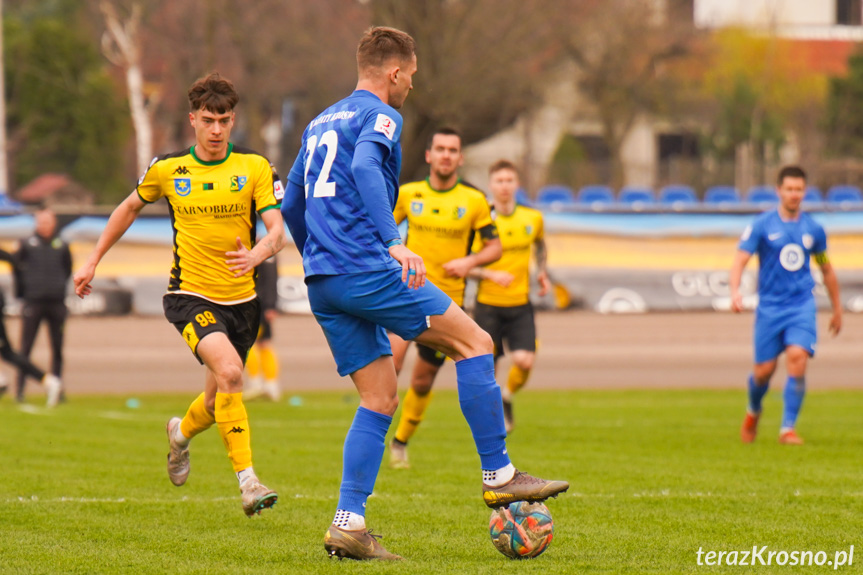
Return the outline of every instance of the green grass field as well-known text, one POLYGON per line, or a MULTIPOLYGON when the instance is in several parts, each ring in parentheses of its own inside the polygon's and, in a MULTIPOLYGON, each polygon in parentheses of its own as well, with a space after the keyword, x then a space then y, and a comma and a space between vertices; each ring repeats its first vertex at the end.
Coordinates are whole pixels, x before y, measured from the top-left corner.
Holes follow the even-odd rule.
POLYGON ((851 392, 810 393, 798 431, 808 442, 802 447, 781 446, 776 442, 781 404, 780 393, 768 395, 761 436, 755 445, 741 446, 737 434, 744 401, 743 392, 705 391, 550 392, 529 390, 516 398, 517 429, 508 442, 515 463, 532 474, 570 480, 570 492, 548 503, 555 519, 555 538, 547 553, 532 561, 511 562, 494 550, 488 535, 488 512, 480 498, 479 463, 453 391, 438 393, 411 448, 412 470, 396 471, 383 467, 368 507, 368 525, 383 535, 385 547, 408 558, 403 564, 381 564, 328 560, 321 541, 337 504, 342 442, 356 406, 353 394, 301 394, 302 405, 249 403, 256 468, 262 480, 281 494, 276 508, 250 520, 242 514, 237 485, 215 428, 192 443, 192 473, 186 486, 176 489, 166 478, 164 422, 170 415, 182 413, 191 396, 142 396, 138 409, 127 408, 124 396, 79 397, 51 412, 35 407, 22 411, 7 397, 0 401, 2 474, 0 485, 0 573, 605 573, 788 573, 833 571, 831 566, 698 566, 697 551, 741 551, 763 546, 775 551, 824 551, 832 562, 835 552, 857 548, 853 563, 838 570, 857 573, 863 561, 863 464, 861 460, 863 395, 851 392))

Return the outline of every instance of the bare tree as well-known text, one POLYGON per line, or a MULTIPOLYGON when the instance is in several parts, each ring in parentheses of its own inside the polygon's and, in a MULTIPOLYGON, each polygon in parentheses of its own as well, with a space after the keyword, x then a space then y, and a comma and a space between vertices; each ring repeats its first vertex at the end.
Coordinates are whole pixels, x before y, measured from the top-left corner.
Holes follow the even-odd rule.
POLYGON ((152 115, 159 98, 159 92, 145 94, 140 37, 140 28, 142 21, 142 6, 140 2, 132 2, 128 15, 123 19, 118 12, 117 7, 109 0, 101 0, 99 6, 105 21, 106 30, 102 37, 102 52, 109 61, 122 68, 125 72, 131 117, 136 137, 136 159, 138 173, 144 173, 153 155, 153 142, 152 115))
POLYGON ((461 129, 465 145, 486 138, 509 125, 536 100, 536 83, 552 60, 550 33, 555 14, 548 11, 549 0, 491 0, 370 0, 373 24, 394 26, 412 34, 417 42, 418 68, 414 83, 415 88, 403 111, 406 121, 402 140, 405 151, 403 173, 405 178, 421 177, 425 170, 423 149, 432 131, 444 123, 461 129))
POLYGON ((562 16, 556 19, 557 35, 566 54, 577 64, 578 72, 575 83, 592 108, 602 127, 602 135, 610 154, 612 165, 612 186, 623 185, 624 175, 621 151, 625 139, 640 115, 659 113, 669 106, 673 93, 673 78, 663 70, 666 64, 687 54, 693 35, 691 24, 676 22, 656 7, 660 4, 636 0, 560 0, 558 12, 562 16))

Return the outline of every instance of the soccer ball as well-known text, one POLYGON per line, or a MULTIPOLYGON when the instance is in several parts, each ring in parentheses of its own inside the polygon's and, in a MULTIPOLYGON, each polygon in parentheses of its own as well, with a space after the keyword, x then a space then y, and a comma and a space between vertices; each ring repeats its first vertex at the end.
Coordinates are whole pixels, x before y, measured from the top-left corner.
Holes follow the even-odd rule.
POLYGON ((489 528, 492 541, 497 550, 506 556, 513 559, 525 559, 537 557, 545 551, 551 543, 554 532, 553 521, 549 510, 542 502, 529 503, 521 501, 512 504, 507 507, 493 510, 491 515, 489 528))

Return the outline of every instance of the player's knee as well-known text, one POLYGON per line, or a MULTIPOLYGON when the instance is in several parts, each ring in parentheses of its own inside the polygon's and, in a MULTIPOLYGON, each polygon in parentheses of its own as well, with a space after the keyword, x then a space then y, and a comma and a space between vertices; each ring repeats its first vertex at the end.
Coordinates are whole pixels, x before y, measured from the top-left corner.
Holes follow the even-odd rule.
POLYGON ((753 380, 756 386, 760 386, 759 387, 768 385, 772 377, 774 371, 773 369, 767 370, 760 370, 756 369, 753 373, 753 380))
POLYGON ((801 348, 795 346, 789 348, 786 352, 787 370, 790 375, 797 376, 801 375, 805 368, 809 356, 807 351, 801 348))
POLYGON ((494 344, 490 335, 486 332, 477 326, 471 335, 470 346, 472 354, 465 357, 472 357, 481 355, 492 354, 494 353, 494 344))
POLYGON ((412 380, 411 385, 412 390, 419 396, 424 396, 431 392, 433 385, 433 378, 424 378, 412 380))
POLYGON ((243 382, 243 365, 232 362, 224 362, 218 366, 214 372, 220 391, 224 389, 233 392, 241 390, 243 382))
POLYGON ((534 363, 535 355, 533 352, 523 351, 519 351, 512 354, 512 361, 515 366, 524 371, 528 371, 532 369, 534 363))
POLYGON ((392 395, 384 395, 364 396, 361 400, 361 405, 367 409, 391 417, 395 414, 399 404, 398 394, 394 394, 392 395))

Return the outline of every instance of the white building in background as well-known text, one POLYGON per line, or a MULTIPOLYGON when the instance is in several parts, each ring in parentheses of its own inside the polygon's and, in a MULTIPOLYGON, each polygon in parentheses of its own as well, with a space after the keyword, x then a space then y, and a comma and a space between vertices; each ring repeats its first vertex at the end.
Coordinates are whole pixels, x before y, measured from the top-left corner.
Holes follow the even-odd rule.
POLYGON ((693 20, 696 27, 711 29, 733 26, 741 26, 759 30, 772 31, 780 36, 789 38, 835 40, 863 40, 863 29, 861 19, 863 15, 863 1, 859 0, 694 0, 693 5, 693 20))
MULTIPOLYGON (((466 147, 463 174, 472 183, 483 186, 487 178, 486 168, 498 158, 507 158, 521 165, 525 171, 523 184, 534 193, 544 183, 549 165, 560 141, 565 135, 596 140, 600 134, 600 124, 591 118, 584 102, 571 80, 571 70, 562 70, 562 79, 557 82, 549 82, 542 104, 520 118, 509 128, 483 141, 466 147)), ((708 30, 737 26, 809 43, 850 43, 863 42, 863 0, 655 0, 664 14, 688 15, 697 28, 708 30)), ((660 179, 660 157, 665 144, 674 139, 674 127, 659 124, 651 118, 642 118, 634 125, 623 145, 626 185, 656 187, 660 179)), ((782 152, 785 161, 796 161, 795 151, 792 146, 782 152)), ((745 183, 744 177, 737 185, 745 183)))

